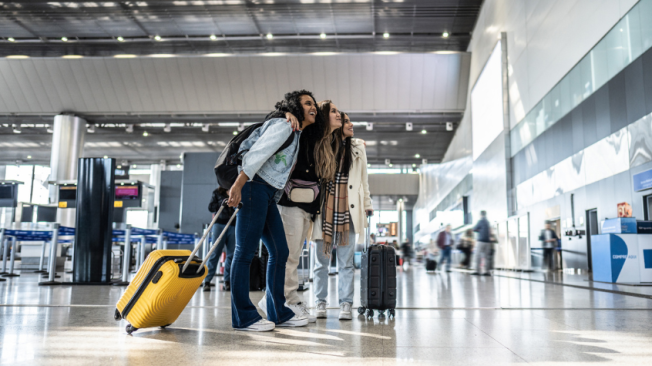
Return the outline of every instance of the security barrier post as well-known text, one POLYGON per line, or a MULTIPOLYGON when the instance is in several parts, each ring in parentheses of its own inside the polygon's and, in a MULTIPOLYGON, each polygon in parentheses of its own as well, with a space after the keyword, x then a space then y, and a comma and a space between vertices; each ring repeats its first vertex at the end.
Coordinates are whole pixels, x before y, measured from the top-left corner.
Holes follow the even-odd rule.
POLYGON ((43 282, 39 282, 39 285, 57 285, 62 283, 54 281, 56 274, 56 263, 57 261, 56 254, 58 243, 59 232, 59 228, 60 224, 55 222, 52 234, 52 239, 50 247, 48 281, 43 282))

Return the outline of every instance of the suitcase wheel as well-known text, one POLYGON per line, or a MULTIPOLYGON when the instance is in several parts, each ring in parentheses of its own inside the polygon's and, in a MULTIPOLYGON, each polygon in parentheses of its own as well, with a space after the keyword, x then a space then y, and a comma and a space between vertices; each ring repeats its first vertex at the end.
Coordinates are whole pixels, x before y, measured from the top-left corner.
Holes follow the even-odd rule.
POLYGON ((114 315, 114 320, 119 321, 122 319, 121 313, 120 313, 118 309, 116 309, 114 315))
POLYGON ((168 324, 166 325, 160 326, 161 329, 164 329, 170 325, 172 324, 168 324))
POLYGON ((372 309, 368 309, 366 313, 368 319, 372 319, 374 315, 374 311, 372 309))
POLYGON ((395 316, 395 309, 389 309, 388 311, 390 319, 393 319, 395 316))
POLYGON ((361 306, 361 307, 358 308, 358 312, 361 316, 362 315, 365 313, 366 309, 366 308, 361 306))
POLYGON ((130 335, 135 331, 139 329, 134 327, 130 324, 128 324, 125 329, 127 333, 128 334, 130 335))
POLYGON ((379 318, 380 319, 385 317, 385 312, 384 310, 380 310, 378 311, 379 315, 378 314, 379 318))

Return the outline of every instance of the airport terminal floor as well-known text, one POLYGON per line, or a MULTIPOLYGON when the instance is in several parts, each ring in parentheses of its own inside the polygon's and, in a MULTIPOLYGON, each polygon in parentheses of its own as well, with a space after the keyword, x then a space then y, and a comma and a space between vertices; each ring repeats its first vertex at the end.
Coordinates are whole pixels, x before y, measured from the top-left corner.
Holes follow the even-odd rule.
MULTIPOLYGON (((115 322, 113 318, 114 306, 125 288, 109 286, 37 286, 40 275, 27 273, 0 283, 0 365, 261 365, 291 364, 322 365, 346 364, 359 365, 502 365, 520 363, 540 365, 584 365, 594 363, 626 365, 649 365, 652 353, 652 287, 592 284, 580 275, 504 272, 496 271, 492 277, 475 277, 464 271, 427 273, 421 265, 398 271, 398 305, 395 319, 367 319, 361 316, 349 321, 337 320, 337 276, 330 276, 328 317, 306 327, 282 328, 263 333, 237 332, 231 328, 230 293, 219 290, 207 292, 198 291, 176 322, 164 330, 158 328, 142 329, 127 336, 124 321, 115 322)), ((314 307, 311 288, 303 293, 304 299, 314 307)), ((359 291, 357 270, 354 307, 358 306, 359 291)), ((254 304, 261 298, 263 292, 250 292, 254 304)))

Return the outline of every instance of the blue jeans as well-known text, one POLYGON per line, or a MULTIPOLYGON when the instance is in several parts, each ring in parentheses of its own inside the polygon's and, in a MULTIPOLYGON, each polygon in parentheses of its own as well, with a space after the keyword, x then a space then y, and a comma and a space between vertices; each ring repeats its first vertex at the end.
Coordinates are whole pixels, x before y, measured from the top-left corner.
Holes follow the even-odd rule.
MULTIPOLYGON (((208 273, 204 282, 207 284, 211 282, 216 272, 220 257, 224 249, 226 249, 226 256, 224 274, 223 278, 225 282, 230 282, 230 271, 235 248, 236 239, 235 238, 235 227, 230 225, 222 238, 208 260, 208 273)), ((216 223, 212 226, 211 239, 211 245, 219 236, 227 225, 216 223)))
POLYGON ((439 266, 443 269, 444 262, 446 262, 447 266, 446 270, 450 270, 451 264, 451 257, 452 247, 450 246, 445 246, 441 251, 440 261, 439 266))
MULTIPOLYGON (((353 304, 354 288, 354 260, 356 237, 355 230, 351 221, 350 226, 348 245, 337 245, 338 277, 338 290, 339 304, 345 302, 353 304)), ((328 296, 329 269, 330 257, 325 254, 323 240, 316 240, 316 259, 314 271, 314 279, 316 303, 325 302, 328 296)))
POLYGON ((256 175, 253 181, 247 182, 243 187, 241 193, 243 206, 237 215, 236 228, 236 247, 231 269, 231 282, 232 324, 233 328, 245 328, 262 319, 249 297, 250 273, 250 266, 260 242, 261 238, 269 253, 266 288, 267 314, 268 320, 278 324, 285 322, 295 316, 294 312, 285 305, 284 287, 286 264, 289 252, 283 225, 274 197, 278 191, 256 175))

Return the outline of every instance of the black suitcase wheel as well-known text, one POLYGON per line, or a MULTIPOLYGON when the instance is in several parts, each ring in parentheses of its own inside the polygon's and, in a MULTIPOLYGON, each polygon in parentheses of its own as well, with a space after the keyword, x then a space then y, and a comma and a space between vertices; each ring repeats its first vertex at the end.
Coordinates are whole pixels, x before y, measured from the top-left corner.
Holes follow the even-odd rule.
POLYGON ((166 325, 160 326, 161 329, 164 329, 170 325, 172 324, 168 324, 166 325))
POLYGON ((366 314, 368 319, 369 317, 370 319, 373 318, 374 314, 374 311, 372 309, 368 309, 366 314))
POLYGON ((393 319, 395 316, 395 309, 389 309, 388 311, 390 319, 393 319))
POLYGON ((366 309, 366 308, 361 306, 361 307, 358 308, 358 312, 361 316, 362 315, 365 313, 366 309))
POLYGON ((379 318, 384 318, 385 316, 385 312, 384 310, 380 310, 378 311, 379 315, 379 318))
POLYGON ((122 317, 118 309, 116 309, 114 315, 114 320, 119 321, 123 318, 122 317))
POLYGON ((127 333, 128 334, 130 335, 135 331, 139 329, 134 327, 130 324, 128 324, 125 329, 127 333))

